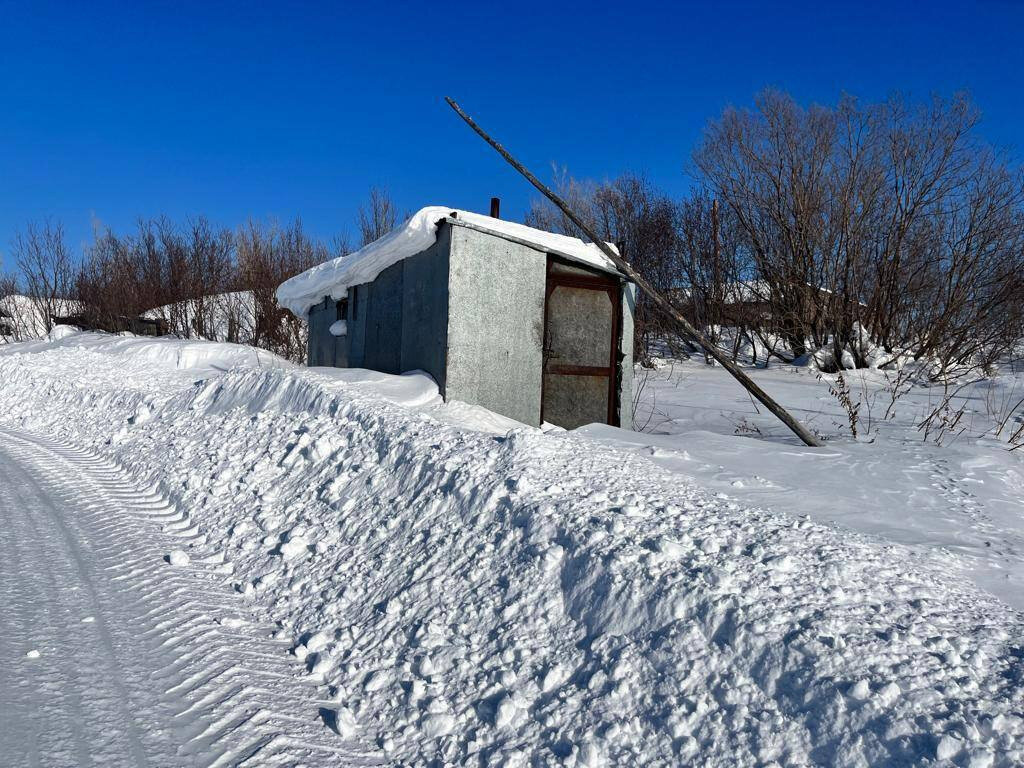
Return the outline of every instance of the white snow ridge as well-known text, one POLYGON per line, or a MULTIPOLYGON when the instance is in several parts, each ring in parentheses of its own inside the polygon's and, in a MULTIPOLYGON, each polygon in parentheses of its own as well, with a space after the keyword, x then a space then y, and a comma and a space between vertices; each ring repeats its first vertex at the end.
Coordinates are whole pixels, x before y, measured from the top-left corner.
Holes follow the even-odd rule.
POLYGON ((166 355, 133 353, 131 343, 84 334, 0 354, 5 405, 0 463, 19 483, 0 480, 0 524, 9 542, 40 542, 48 558, 0 559, 0 598, 5 606, 20 605, 0 628, 0 705, 19 727, 0 729, 0 755, 23 755, 36 748, 44 763, 75 764, 94 754, 156 755, 157 764, 197 758, 223 763, 566 766, 1019 765, 1024 761, 1024 625, 1018 612, 918 552, 774 510, 743 508, 631 452, 572 433, 501 427, 471 409, 447 406, 417 378, 257 366, 227 345, 210 344, 197 369, 182 365, 170 339, 166 355), (113 675, 82 724, 30 747, 28 736, 73 697, 55 696, 83 661, 58 657, 61 649, 96 656, 92 679, 129 657, 136 676, 113 675), (143 692, 156 659, 165 664, 167 700, 146 702, 143 692), (47 580, 87 585, 78 591, 48 589, 47 580), (54 511, 75 494, 82 496, 75 513, 54 511), (51 491, 33 491, 34 472, 53 484, 51 491), (181 730, 162 727, 184 711, 181 730), (27 599, 32 589, 54 605, 27 599), (179 550, 189 562, 169 565, 179 550))

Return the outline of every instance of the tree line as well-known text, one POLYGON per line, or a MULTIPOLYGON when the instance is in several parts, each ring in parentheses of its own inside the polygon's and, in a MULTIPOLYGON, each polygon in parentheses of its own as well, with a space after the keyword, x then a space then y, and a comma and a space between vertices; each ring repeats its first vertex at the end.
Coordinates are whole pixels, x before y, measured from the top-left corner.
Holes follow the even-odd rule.
MULTIPOLYGON (((650 281, 667 294, 710 336, 725 343, 724 328, 735 357, 741 343, 791 363, 812 353, 825 370, 892 363, 909 358, 929 362, 936 377, 990 365, 1013 349, 1024 335, 1024 186, 1020 167, 977 137, 979 113, 964 95, 914 104, 897 97, 867 106, 848 96, 834 106, 801 107, 785 92, 763 91, 751 109, 730 108, 709 124, 692 156, 695 189, 682 200, 674 200, 639 175, 629 174, 601 183, 578 181, 563 173, 556 183, 563 196, 650 281)), ((642 357, 667 331, 654 309, 641 297, 637 311, 637 348, 642 357)), ((532 226, 578 235, 555 207, 537 200, 526 218, 532 226)))
MULTIPOLYGON (((29 223, 12 241, 11 253, 18 272, 0 276, 0 297, 21 293, 32 303, 34 328, 18 327, 8 317, 8 339, 47 332, 62 318, 94 328, 111 331, 138 330, 140 317, 160 325, 160 331, 184 338, 197 338, 255 345, 299 362, 305 358, 305 323, 277 305, 275 290, 284 280, 330 258, 350 252, 348 238, 341 235, 328 244, 310 236, 299 219, 286 224, 251 221, 236 229, 216 226, 203 217, 181 224, 164 217, 140 221, 134 231, 122 235, 109 229, 98 230, 80 260, 72 257, 60 222, 29 223)), ((371 242, 395 227, 399 214, 388 192, 374 187, 358 213, 359 245, 371 242)))
MULTIPOLYGON (((928 362, 936 377, 989 367, 1024 337, 1024 184, 1020 167, 978 137, 979 112, 964 95, 912 103, 898 97, 870 105, 845 96, 836 105, 803 107, 783 92, 767 90, 748 108, 730 108, 708 125, 691 158, 694 187, 683 199, 672 199, 643 176, 630 173, 599 183, 556 173, 555 186, 572 207, 711 338, 738 357, 743 349, 753 353, 753 361, 814 359, 825 370, 894 364, 909 358, 928 362)), ((234 231, 214 226, 202 218, 182 225, 160 218, 141 222, 133 233, 99 232, 80 262, 72 259, 59 224, 32 225, 16 236, 11 248, 21 276, 0 278, 0 295, 22 289, 48 318, 61 313, 69 296, 77 300, 78 312, 96 327, 116 328, 122 318, 144 314, 160 318, 175 335, 252 343, 299 361, 304 353, 304 324, 277 306, 273 291, 285 278, 350 249, 344 237, 328 245, 309 236, 299 221, 284 225, 250 222, 234 231)), ((697 351, 673 336, 653 306, 641 296, 637 305, 635 343, 640 361, 666 341, 678 352, 697 351)), ((373 188, 357 219, 360 246, 390 232, 400 218, 388 192, 373 188)), ((524 220, 533 227, 580 236, 573 225, 545 201, 534 201, 524 220)))

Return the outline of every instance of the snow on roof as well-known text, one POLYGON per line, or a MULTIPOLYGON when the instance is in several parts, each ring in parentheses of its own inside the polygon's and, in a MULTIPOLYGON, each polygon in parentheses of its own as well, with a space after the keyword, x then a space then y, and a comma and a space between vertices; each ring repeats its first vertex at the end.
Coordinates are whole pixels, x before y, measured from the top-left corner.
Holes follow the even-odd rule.
POLYGON ((401 227, 355 252, 323 263, 287 280, 277 290, 278 303, 300 317, 304 317, 310 308, 327 296, 337 300, 345 296, 349 287, 372 281, 389 266, 429 248, 435 242, 438 222, 450 217, 476 228, 524 242, 537 248, 604 271, 619 272, 613 263, 593 244, 568 236, 543 231, 520 224, 466 211, 439 206, 428 206, 419 210, 401 227))

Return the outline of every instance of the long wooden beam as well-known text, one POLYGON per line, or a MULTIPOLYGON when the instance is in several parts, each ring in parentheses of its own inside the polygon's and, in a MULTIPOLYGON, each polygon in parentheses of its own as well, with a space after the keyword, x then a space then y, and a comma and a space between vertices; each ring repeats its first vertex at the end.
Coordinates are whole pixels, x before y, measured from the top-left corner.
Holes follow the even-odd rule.
POLYGON ((536 188, 565 214, 605 255, 647 295, 664 314, 673 320, 683 330, 684 334, 695 340, 707 353, 717 361, 749 392, 808 446, 820 447, 820 442, 814 435, 752 380, 722 351, 689 322, 664 296, 639 274, 570 209, 566 203, 519 162, 499 143, 488 134, 450 97, 445 97, 446 102, 468 125, 536 188))

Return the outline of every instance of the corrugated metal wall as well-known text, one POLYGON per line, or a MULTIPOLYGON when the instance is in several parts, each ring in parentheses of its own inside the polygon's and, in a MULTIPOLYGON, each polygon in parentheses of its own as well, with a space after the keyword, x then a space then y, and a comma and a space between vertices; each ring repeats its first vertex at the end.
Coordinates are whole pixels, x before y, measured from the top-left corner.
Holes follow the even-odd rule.
POLYGON ((412 370, 424 370, 437 380, 443 394, 445 385, 445 358, 448 321, 448 244, 447 227, 432 247, 384 270, 373 282, 349 288, 347 305, 347 337, 332 337, 328 329, 335 319, 334 302, 329 300, 315 306, 309 315, 309 364, 358 367, 396 374, 412 370))
POLYGON ((346 337, 337 337, 330 334, 329 328, 338 318, 337 302, 327 297, 311 309, 308 317, 309 327, 309 336, 307 350, 307 365, 314 366, 348 367, 348 347, 346 337))

